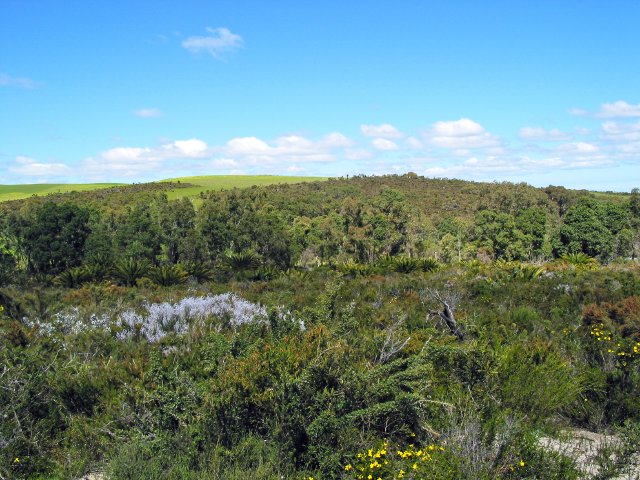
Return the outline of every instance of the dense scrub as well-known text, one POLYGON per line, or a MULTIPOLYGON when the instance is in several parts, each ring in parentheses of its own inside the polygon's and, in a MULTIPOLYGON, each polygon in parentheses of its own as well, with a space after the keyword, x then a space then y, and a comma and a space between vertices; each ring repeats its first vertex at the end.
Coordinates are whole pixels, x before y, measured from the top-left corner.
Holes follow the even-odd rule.
POLYGON ((103 471, 110 478, 393 478, 579 478, 573 460, 543 449, 537 439, 566 427, 622 432, 615 462, 608 461, 609 473, 627 467, 640 438, 640 269, 619 239, 625 228, 637 236, 634 195, 613 203, 583 193, 500 184, 494 197, 484 199, 485 185, 425 180, 410 176, 352 180, 209 194, 197 211, 189 201, 168 202, 163 197, 111 211, 65 202, 28 206, 6 215, 0 252, 4 275, 0 295, 0 474, 1 478, 77 478, 88 472, 103 471), (444 185, 443 197, 456 189, 467 192, 444 202, 459 201, 459 215, 444 217, 429 189, 444 185), (78 241, 72 252, 62 252, 55 242, 66 245, 78 241), (602 249, 595 260, 586 246, 602 249), (465 200, 484 202, 480 211, 465 200))
MULTIPOLYGON (((64 478, 104 469, 115 478, 158 478, 246 478, 250 473, 259 478, 304 478, 359 478, 344 467, 364 464, 357 455, 391 442, 394 451, 428 451, 430 444, 439 448, 428 460, 431 478, 572 478, 572 462, 542 451, 535 442, 536 434, 568 425, 600 430, 640 421, 640 276, 637 268, 563 269, 531 278, 515 278, 501 266, 484 266, 478 271, 457 266, 436 272, 345 277, 323 268, 310 272, 302 282, 296 276, 280 276, 270 281, 194 284, 172 287, 119 287, 109 283, 87 284, 73 289, 3 290, 1 398, 2 474, 5 478, 33 478, 39 472, 64 478), (433 292, 448 302, 466 336, 460 341, 437 316, 442 306, 433 292)), ((391 457, 386 478, 415 465, 413 461, 391 457)))

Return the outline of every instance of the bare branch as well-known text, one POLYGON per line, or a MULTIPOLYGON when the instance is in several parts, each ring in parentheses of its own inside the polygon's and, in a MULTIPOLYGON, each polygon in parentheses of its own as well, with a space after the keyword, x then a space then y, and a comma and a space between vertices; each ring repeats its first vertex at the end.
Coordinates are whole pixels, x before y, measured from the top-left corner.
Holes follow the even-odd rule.
POLYGON ((440 320, 459 341, 463 341, 466 336, 466 331, 455 321, 454 311, 461 298, 461 294, 453 290, 448 290, 444 293, 436 289, 428 289, 423 296, 423 303, 425 303, 425 299, 431 302, 437 302, 440 306, 441 310, 429 310, 429 316, 437 316, 440 320))
POLYGON ((386 329, 387 333, 379 355, 376 359, 376 363, 383 364, 390 360, 393 356, 403 349, 409 341, 411 337, 407 337, 404 341, 398 332, 404 323, 405 319, 404 317, 399 319, 386 329))

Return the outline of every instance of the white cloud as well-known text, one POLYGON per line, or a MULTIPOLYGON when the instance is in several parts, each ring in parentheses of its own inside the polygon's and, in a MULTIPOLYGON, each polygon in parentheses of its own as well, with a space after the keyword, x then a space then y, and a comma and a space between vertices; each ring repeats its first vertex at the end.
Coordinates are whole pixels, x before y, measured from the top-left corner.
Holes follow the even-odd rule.
POLYGON ((41 85, 40 83, 30 79, 26 77, 14 77, 6 73, 0 72, 0 87, 10 87, 23 88, 29 90, 40 87, 41 85))
POLYGON ((380 125, 361 125, 360 129, 363 134, 368 137, 374 137, 388 139, 397 139, 402 138, 406 135, 400 131, 394 126, 390 124, 382 124, 380 125))
POLYGON ((159 109, 155 108, 143 108, 137 110, 133 112, 134 115, 141 118, 156 118, 161 117, 165 114, 159 109))
POLYGON ((570 115, 582 117, 590 115, 588 114, 590 113, 586 110, 581 108, 574 108, 576 107, 569 109, 568 112, 570 115))
POLYGON ((433 123, 432 130, 434 136, 453 137, 460 137, 475 136, 484 133, 484 128, 479 124, 472 120, 465 118, 455 121, 441 121, 433 123))
POLYGON ((623 124, 612 121, 607 121, 602 124, 602 134, 606 139, 618 142, 631 141, 640 141, 640 122, 629 124, 630 123, 623 124))
POLYGON ((186 140, 179 140, 163 144, 156 147, 118 147, 107 150, 94 157, 86 158, 82 163, 83 172, 92 177, 132 177, 149 174, 161 170, 168 161, 176 160, 209 158, 212 152, 204 141, 193 138, 186 140))
POLYGON ((26 176, 45 177, 56 177, 68 175, 72 173, 72 169, 63 163, 43 163, 29 157, 21 156, 16 156, 15 163, 19 166, 11 167, 8 170, 13 173, 26 176))
POLYGON ((590 143, 584 142, 574 142, 570 143, 563 144, 558 147, 558 151, 567 154, 592 154, 600 151, 599 147, 590 143))
POLYGON ((572 158, 560 157, 532 158, 524 156, 520 157, 498 157, 489 155, 482 157, 471 157, 461 162, 436 165, 417 170, 426 176, 456 178, 469 178, 481 180, 486 180, 509 176, 519 176, 523 175, 549 172, 551 168, 555 171, 560 170, 584 169, 601 167, 614 164, 611 159, 599 156, 572 158))
POLYGON ((405 142, 410 148, 415 149, 421 149, 424 147, 423 146, 422 142, 418 139, 414 137, 408 137, 405 142))
POLYGON ((485 130, 481 125, 471 119, 463 118, 456 121, 440 121, 433 124, 431 130, 427 132, 426 136, 430 143, 438 147, 450 149, 466 149, 496 147, 500 145, 499 140, 490 133, 485 130))
POLYGON ((218 158, 220 159, 215 159, 212 163, 213 166, 219 168, 236 168, 240 166, 238 162, 237 163, 234 159, 226 158, 218 158))
POLYGON ((227 152, 231 155, 259 155, 268 154, 272 148, 267 143, 255 137, 238 137, 227 142, 227 152))
POLYGON ((193 138, 187 140, 175 141, 162 147, 165 151, 170 152, 174 157, 195 158, 199 158, 208 155, 208 145, 203 141, 193 138))
POLYGON ((330 148, 340 148, 349 147, 355 144, 353 141, 344 135, 338 132, 333 132, 324 136, 320 143, 320 145, 330 148))
POLYGON ((228 28, 212 28, 208 27, 206 30, 211 34, 208 36, 193 36, 188 38, 182 42, 182 46, 186 49, 194 53, 205 52, 217 59, 221 59, 225 54, 233 52, 241 48, 244 44, 244 40, 240 35, 232 33, 228 28))
POLYGON ((617 101, 613 103, 606 103, 602 105, 600 111, 596 115, 597 117, 604 118, 629 117, 640 117, 640 104, 634 105, 628 103, 624 101, 617 101))
POLYGON ((39 87, 41 84, 29 78, 23 77, 14 77, 5 73, 0 73, 0 86, 10 87, 14 87, 26 89, 33 89, 39 87))
POLYGON ((331 162, 337 159, 336 152, 346 149, 354 143, 340 132, 331 132, 318 141, 314 141, 299 135, 286 135, 278 137, 269 143, 256 137, 239 137, 229 140, 222 150, 225 156, 235 159, 242 164, 259 165, 274 165, 283 164, 287 165, 310 162, 331 162))
POLYGON ((551 142, 558 141, 564 141, 569 140, 571 136, 557 129, 553 129, 547 130, 540 127, 522 127, 519 132, 519 137, 528 140, 534 140, 551 142))
POLYGON ((383 151, 391 151, 398 150, 398 145, 394 142, 390 140, 382 138, 376 138, 371 142, 373 147, 378 150, 383 151))

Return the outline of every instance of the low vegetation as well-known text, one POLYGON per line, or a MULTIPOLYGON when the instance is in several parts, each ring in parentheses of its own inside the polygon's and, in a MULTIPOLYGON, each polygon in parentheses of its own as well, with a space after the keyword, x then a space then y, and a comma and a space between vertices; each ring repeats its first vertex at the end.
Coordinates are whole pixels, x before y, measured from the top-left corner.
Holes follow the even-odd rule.
POLYGON ((617 436, 597 458, 599 479, 633 474, 640 444, 640 269, 637 259, 640 230, 640 193, 612 197, 562 189, 428 179, 407 175, 270 186, 205 193, 197 207, 188 199, 169 200, 162 191, 99 191, 1 204, 0 226, 0 478, 78 478, 92 471, 111 479, 276 479, 415 479, 580 478, 585 475, 576 459, 544 446, 545 442, 572 427, 617 436))

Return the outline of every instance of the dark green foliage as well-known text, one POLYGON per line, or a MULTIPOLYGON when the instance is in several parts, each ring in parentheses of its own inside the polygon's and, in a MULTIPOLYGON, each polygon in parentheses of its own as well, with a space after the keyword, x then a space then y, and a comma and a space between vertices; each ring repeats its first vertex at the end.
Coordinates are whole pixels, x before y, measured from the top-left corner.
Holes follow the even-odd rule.
POLYGON ((168 286, 181 284, 186 282, 187 278, 187 274, 180 265, 162 265, 150 268, 146 275, 149 279, 158 285, 163 286, 168 286))
POLYGON ((71 269, 66 270, 57 276, 55 280, 58 284, 66 288, 76 288, 84 282, 89 279, 86 268, 84 267, 76 267, 71 269))
POLYGON ((213 271, 211 267, 205 263, 193 261, 189 261, 180 264, 180 265, 187 275, 195 280, 200 283, 211 280, 213 277, 213 271))
POLYGON ((0 241, 0 287, 4 286, 10 283, 14 280, 14 276, 16 271, 17 262, 16 261, 15 255, 9 247, 5 243, 0 241))
POLYGON ((271 265, 261 266, 253 273, 252 278, 253 280, 264 281, 272 280, 280 276, 281 272, 278 268, 271 265))
POLYGON ((402 273, 411 273, 420 269, 421 265, 420 259, 416 259, 407 257, 397 257, 393 259, 390 265, 390 269, 395 272, 402 273))
POLYGON ((583 253, 592 257, 598 257, 606 260, 614 254, 615 237, 627 225, 628 219, 624 210, 619 206, 608 203, 601 203, 591 199, 586 199, 579 202, 568 210, 559 234, 559 243, 555 249, 560 253, 583 253))
POLYGON ((419 267, 421 271, 426 272, 433 272, 437 271, 440 267, 439 263, 436 259, 432 258, 424 258, 419 260, 419 267))
POLYGON ((128 210, 122 219, 118 228, 115 238, 116 244, 121 254, 127 257, 153 262, 160 255, 161 249, 161 228, 157 216, 157 212, 149 203, 138 203, 128 210))
POLYGON ((475 240, 479 248, 484 249, 495 259, 499 258, 503 258, 507 260, 524 260, 527 256, 528 239, 525 233, 518 228, 515 220, 512 215, 505 213, 497 213, 493 211, 485 210, 478 213, 475 220, 474 235, 475 240))
POLYGON ((569 253, 563 254, 560 258, 561 260, 574 267, 580 269, 591 269, 597 267, 597 261, 593 258, 582 252, 578 252, 574 253, 569 253))
POLYGON ((114 278, 126 286, 133 286, 139 278, 143 277, 150 271, 150 264, 144 259, 140 260, 133 257, 130 257, 116 262, 113 267, 112 274, 114 278))
POLYGON ((28 252, 28 268, 33 273, 56 274, 66 269, 78 266, 81 262, 84 255, 84 245, 89 233, 89 211, 76 205, 66 204, 57 205, 53 203, 46 203, 35 211, 31 222, 22 233, 25 248, 28 252))
POLYGON ((635 188, 632 189, 629 201, 629 209, 631 214, 636 218, 640 218, 640 189, 635 188))
POLYGON ((224 265, 232 272, 241 272, 257 268, 260 264, 261 260, 259 255, 255 252, 250 250, 246 250, 238 252, 232 251, 227 251, 224 256, 224 265))
POLYGON ((372 271, 371 266, 364 264, 357 263, 351 260, 347 260, 349 261, 339 263, 336 268, 341 274, 352 277, 369 275, 372 271))

